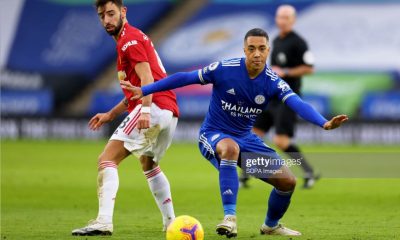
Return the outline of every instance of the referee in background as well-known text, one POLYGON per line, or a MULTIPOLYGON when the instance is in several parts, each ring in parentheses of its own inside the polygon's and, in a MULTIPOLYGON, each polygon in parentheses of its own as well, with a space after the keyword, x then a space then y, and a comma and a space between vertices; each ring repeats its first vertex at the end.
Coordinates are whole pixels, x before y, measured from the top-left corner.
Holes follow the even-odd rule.
MULTIPOLYGON (((309 74, 313 73, 314 56, 310 52, 304 39, 292 30, 296 19, 296 11, 294 7, 290 5, 282 5, 277 9, 275 18, 277 26, 279 30, 279 35, 273 41, 271 59, 272 70, 288 83, 294 92, 300 95, 301 83, 301 79, 303 75, 309 74)), ((281 150, 288 154, 292 158, 297 159, 301 159, 301 167, 304 172, 304 188, 311 188, 319 177, 315 175, 313 168, 307 161, 296 144, 291 140, 294 136, 295 126, 297 119, 297 115, 288 107, 283 103, 276 99, 271 101, 268 105, 267 109, 260 114, 254 126, 253 131, 262 139, 272 126, 275 126, 275 135, 273 139, 274 144, 281 150)), ((242 186, 246 188, 248 177, 242 175, 241 182, 242 186)))

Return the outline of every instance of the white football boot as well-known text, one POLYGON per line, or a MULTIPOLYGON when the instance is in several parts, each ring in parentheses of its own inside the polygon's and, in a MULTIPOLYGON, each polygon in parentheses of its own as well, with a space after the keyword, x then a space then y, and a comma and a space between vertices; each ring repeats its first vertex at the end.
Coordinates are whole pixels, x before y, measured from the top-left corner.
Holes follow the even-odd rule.
POLYGON ((221 223, 217 225, 216 230, 216 232, 220 235, 224 235, 228 238, 235 237, 237 236, 237 231, 236 216, 234 215, 226 215, 221 223))
POLYGON ((301 234, 300 232, 287 228, 279 224, 277 226, 273 227, 272 228, 264 224, 261 226, 260 233, 263 235, 273 235, 292 236, 300 236, 301 234))
POLYGON ((97 220, 90 220, 87 226, 77 229, 73 230, 72 233, 73 236, 101 236, 112 235, 113 229, 113 224, 111 223, 104 223, 97 220))

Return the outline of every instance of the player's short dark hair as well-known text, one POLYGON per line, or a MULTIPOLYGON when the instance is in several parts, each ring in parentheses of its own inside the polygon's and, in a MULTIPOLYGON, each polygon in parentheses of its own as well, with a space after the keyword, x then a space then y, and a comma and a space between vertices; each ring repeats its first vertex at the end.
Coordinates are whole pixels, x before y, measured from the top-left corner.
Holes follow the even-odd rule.
POLYGON ((244 38, 244 41, 246 41, 248 37, 255 36, 265 37, 268 43, 269 41, 269 37, 267 33, 267 32, 260 28, 256 28, 249 30, 246 34, 244 38))
POLYGON ((109 2, 112 2, 113 3, 120 8, 123 6, 123 0, 96 0, 95 3, 96 10, 97 9, 105 5, 109 2))

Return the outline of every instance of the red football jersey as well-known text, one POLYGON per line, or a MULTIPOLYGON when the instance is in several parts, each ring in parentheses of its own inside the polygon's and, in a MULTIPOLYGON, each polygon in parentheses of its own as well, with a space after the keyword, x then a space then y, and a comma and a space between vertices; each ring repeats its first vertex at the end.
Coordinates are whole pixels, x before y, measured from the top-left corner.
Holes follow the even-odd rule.
MULTIPOLYGON (((155 82, 166 77, 166 73, 161 61, 155 49, 151 40, 140 30, 126 23, 123 27, 123 30, 117 42, 117 46, 116 46, 118 55, 117 64, 118 76, 119 80, 127 80, 134 86, 140 87, 142 82, 135 71, 136 64, 142 62, 148 62, 150 66, 152 73, 155 82)), ((172 111, 174 116, 179 117, 179 112, 176 100, 176 94, 172 91, 163 91, 153 94, 152 100, 159 108, 172 111)), ((132 96, 132 92, 122 89, 128 102, 128 111, 131 112, 137 105, 141 103, 141 100, 129 100, 132 96)))

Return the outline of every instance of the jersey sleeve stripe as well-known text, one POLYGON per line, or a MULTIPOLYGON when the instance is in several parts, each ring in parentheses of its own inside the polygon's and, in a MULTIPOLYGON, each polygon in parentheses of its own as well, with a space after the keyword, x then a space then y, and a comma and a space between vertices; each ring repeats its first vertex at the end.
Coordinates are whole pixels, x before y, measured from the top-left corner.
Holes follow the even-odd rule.
POLYGON ((239 64, 242 62, 238 61, 222 61, 222 64, 239 64))
POLYGON ((290 96, 297 95, 295 93, 291 93, 287 95, 282 99, 283 104, 290 96))
POLYGON ((222 66, 232 67, 239 66, 241 65, 239 64, 235 64, 229 63, 231 64, 222 64, 222 66))
POLYGON ((198 76, 200 81, 203 85, 206 84, 205 80, 203 78, 202 73, 202 69, 199 69, 198 72, 198 76))
POLYGON ((235 58, 233 59, 225 60, 221 61, 224 63, 235 62, 239 62, 240 63, 241 62, 241 58, 235 58))

